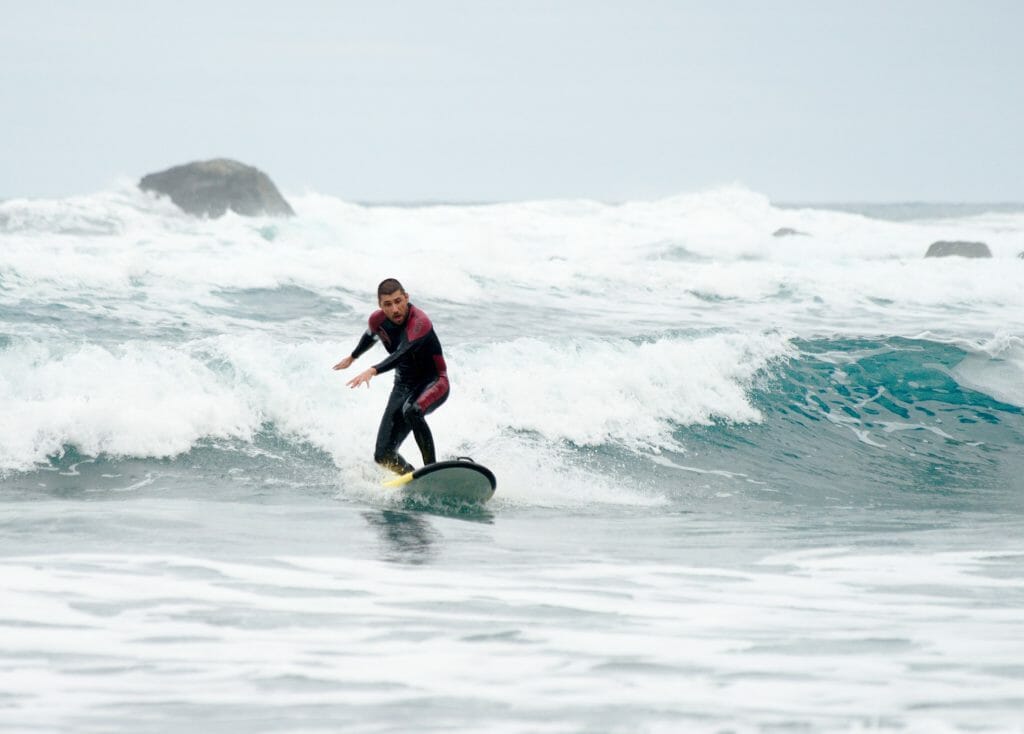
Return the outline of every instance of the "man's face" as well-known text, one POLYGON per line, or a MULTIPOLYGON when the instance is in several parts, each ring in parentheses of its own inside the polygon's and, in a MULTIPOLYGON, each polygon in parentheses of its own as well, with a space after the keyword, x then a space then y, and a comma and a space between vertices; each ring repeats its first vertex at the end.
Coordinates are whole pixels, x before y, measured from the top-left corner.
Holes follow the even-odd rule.
POLYGON ((405 292, 398 290, 393 293, 380 296, 379 301, 379 306, 389 320, 397 325, 401 325, 405 320, 408 314, 409 306, 408 296, 405 292))

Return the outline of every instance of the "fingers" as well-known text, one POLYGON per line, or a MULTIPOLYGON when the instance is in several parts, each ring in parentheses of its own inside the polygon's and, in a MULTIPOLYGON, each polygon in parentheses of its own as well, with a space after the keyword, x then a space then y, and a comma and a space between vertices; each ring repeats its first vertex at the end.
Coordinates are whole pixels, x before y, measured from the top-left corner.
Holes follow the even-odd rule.
POLYGON ((376 373, 372 368, 361 373, 347 383, 350 388, 354 388, 364 383, 369 387, 369 383, 371 379, 376 373))

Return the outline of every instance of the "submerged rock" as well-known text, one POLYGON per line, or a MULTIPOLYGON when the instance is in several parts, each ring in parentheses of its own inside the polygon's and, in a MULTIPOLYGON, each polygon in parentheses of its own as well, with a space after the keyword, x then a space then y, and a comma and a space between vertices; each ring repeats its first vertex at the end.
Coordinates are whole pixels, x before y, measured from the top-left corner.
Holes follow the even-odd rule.
POLYGON ((972 258, 991 258, 992 254, 987 244, 981 242, 959 241, 936 241, 930 245, 924 257, 941 257, 956 256, 972 258))
POLYGON ((189 163, 144 176, 139 183, 141 189, 169 196, 174 203, 186 212, 197 216, 220 217, 229 210, 245 216, 294 216, 294 211, 267 175, 254 167, 230 159, 216 159, 189 163))
POLYGON ((808 233, 791 228, 784 227, 778 229, 773 233, 772 237, 799 236, 808 236, 808 233))

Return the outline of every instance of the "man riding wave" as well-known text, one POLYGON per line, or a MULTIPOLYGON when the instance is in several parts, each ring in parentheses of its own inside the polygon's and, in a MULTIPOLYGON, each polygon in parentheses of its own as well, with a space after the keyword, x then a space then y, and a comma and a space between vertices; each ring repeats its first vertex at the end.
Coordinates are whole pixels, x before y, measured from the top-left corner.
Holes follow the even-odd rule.
POLYGON ((449 393, 447 370, 440 342, 427 315, 411 303, 402 283, 391 277, 378 284, 378 309, 369 317, 368 326, 352 353, 333 366, 334 371, 345 369, 380 340, 390 356, 363 371, 347 383, 350 388, 369 383, 374 376, 393 369, 395 373, 394 384, 378 430, 374 455, 375 462, 400 474, 411 472, 414 468, 397 452, 401 444, 412 431, 425 465, 437 462, 432 435, 424 417, 444 403, 449 393))

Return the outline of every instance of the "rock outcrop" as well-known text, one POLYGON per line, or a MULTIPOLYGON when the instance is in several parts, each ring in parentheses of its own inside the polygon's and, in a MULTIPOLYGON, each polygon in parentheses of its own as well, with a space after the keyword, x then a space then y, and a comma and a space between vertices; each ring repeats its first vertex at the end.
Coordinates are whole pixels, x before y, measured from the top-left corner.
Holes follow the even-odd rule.
POLYGON ((255 168, 227 158, 189 163, 144 176, 139 183, 141 189, 169 196, 174 203, 187 213, 214 218, 221 216, 230 210, 244 216, 294 216, 294 211, 267 175, 255 168))
POLYGON ((955 256, 973 258, 991 258, 992 254, 987 244, 981 242, 959 241, 936 241, 930 245, 924 257, 944 257, 955 256))

